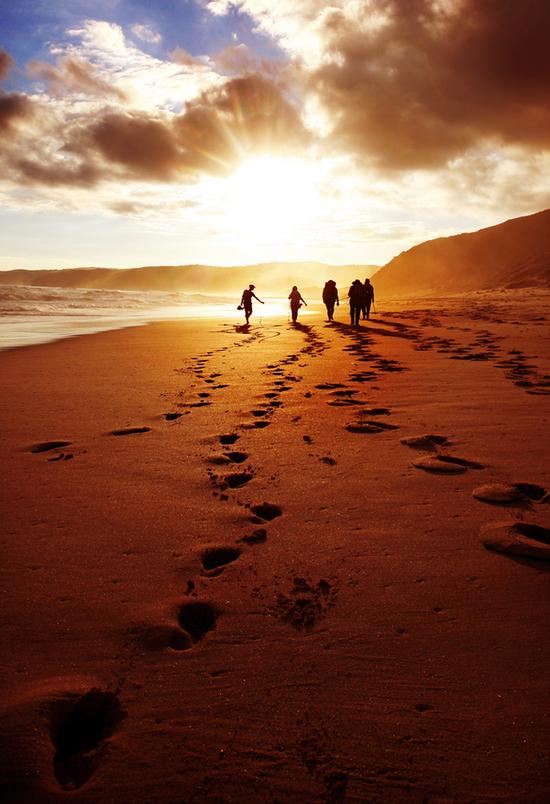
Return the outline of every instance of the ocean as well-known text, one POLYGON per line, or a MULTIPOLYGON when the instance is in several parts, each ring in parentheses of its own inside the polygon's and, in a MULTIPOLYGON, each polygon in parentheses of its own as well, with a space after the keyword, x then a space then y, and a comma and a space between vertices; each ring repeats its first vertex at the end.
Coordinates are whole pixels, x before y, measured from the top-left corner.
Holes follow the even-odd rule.
MULTIPOLYGON (((218 297, 180 292, 153 292, 89 289, 73 289, 31 286, 0 285, 0 349, 4 349, 49 342, 69 337, 134 326, 161 320, 175 320, 185 318, 218 318, 237 323, 243 319, 243 314, 237 311, 238 297, 218 297)), ((287 314, 287 303, 279 299, 268 299, 264 307, 257 306, 255 320, 259 321, 260 316, 287 314)))

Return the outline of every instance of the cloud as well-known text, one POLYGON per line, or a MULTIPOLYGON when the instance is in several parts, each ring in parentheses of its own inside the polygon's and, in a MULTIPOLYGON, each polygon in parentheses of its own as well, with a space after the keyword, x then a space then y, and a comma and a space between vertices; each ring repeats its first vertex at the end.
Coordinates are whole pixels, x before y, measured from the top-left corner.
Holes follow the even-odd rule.
POLYGON ((194 57, 184 49, 178 46, 169 54, 170 59, 176 63, 184 65, 188 67, 194 66, 202 64, 199 60, 194 57))
POLYGON ((14 133, 14 128, 18 122, 30 116, 32 111, 32 103, 26 96, 18 93, 6 93, 0 92, 0 135, 8 135, 14 133))
POLYGON ((66 56, 59 59, 56 66, 42 61, 31 61, 28 65, 28 71, 31 76, 39 78, 46 81, 54 95, 63 92, 82 92, 93 96, 116 99, 123 101, 127 100, 126 94, 106 79, 101 78, 91 63, 83 59, 73 56, 66 56))
MULTIPOLYGON (((66 101, 65 108, 55 101, 43 99, 33 128, 15 142, 3 155, 4 172, 14 181, 35 185, 93 187, 104 182, 173 182, 194 183, 201 174, 226 175, 247 157, 266 152, 283 153, 295 152, 307 145, 307 134, 294 107, 286 100, 280 87, 258 75, 227 80, 224 84, 204 92, 178 114, 159 110, 154 112, 125 107, 66 101)), ((13 120, 27 113, 27 98, 15 95, 0 97, 0 125, 9 126, 13 120)))
POLYGON ((144 42, 151 44, 159 44, 162 40, 162 36, 149 25, 145 24, 136 24, 131 27, 131 32, 139 39, 144 42))
POLYGON ((221 87, 208 91, 195 101, 190 103, 180 115, 153 118, 143 113, 109 113, 79 134, 79 140, 87 152, 99 152, 103 159, 115 166, 124 168, 126 178, 168 181, 185 178, 192 181, 199 172, 218 174, 229 173, 245 157, 264 151, 285 152, 304 144, 306 135, 295 110, 286 100, 275 85, 258 76, 230 80, 221 87))
POLYGON ((127 40, 120 25, 97 20, 88 20, 79 28, 69 29, 68 34, 74 41, 55 47, 56 55, 67 56, 90 62, 100 77, 124 93, 133 107, 156 112, 160 108, 168 109, 179 108, 185 103, 195 98, 203 91, 221 82, 221 78, 207 61, 192 60, 186 63, 160 59, 146 53, 127 40))
POLYGON ((49 164, 44 164, 27 159, 19 159, 15 166, 19 173, 20 179, 26 183, 50 186, 73 186, 89 188, 96 185, 100 178, 101 172, 98 168, 90 164, 84 163, 73 165, 69 165, 56 161, 49 164))
POLYGON ((11 69, 13 65, 13 60, 11 56, 4 49, 0 48, 0 80, 2 80, 7 76, 11 69))
POLYGON ((427 0, 411 0, 406 4, 386 0, 387 24, 371 30, 367 13, 351 16, 343 9, 333 10, 319 18, 319 32, 330 60, 311 72, 310 85, 336 120, 332 135, 336 142, 387 169, 434 168, 484 140, 530 147, 550 147, 550 39, 550 5, 534 0, 528 11, 507 0, 465 0, 443 13, 427 0))
POLYGON ((207 0, 206 7, 214 14, 227 14, 234 8, 252 16, 259 28, 277 40, 299 67, 306 84, 306 91, 332 122, 327 145, 356 155, 385 171, 437 167, 483 142, 521 145, 528 149, 550 148, 550 4, 545 0, 533 0, 527 5, 510 0, 333 0, 330 5, 316 0, 282 0, 274 5, 270 0, 207 0))
POLYGON ((152 119, 146 115, 113 113, 107 115, 97 123, 92 124, 87 133, 91 147, 97 150, 109 162, 125 168, 127 178, 147 178, 159 181, 169 181, 175 178, 180 162, 179 149, 170 124, 158 119, 152 119))

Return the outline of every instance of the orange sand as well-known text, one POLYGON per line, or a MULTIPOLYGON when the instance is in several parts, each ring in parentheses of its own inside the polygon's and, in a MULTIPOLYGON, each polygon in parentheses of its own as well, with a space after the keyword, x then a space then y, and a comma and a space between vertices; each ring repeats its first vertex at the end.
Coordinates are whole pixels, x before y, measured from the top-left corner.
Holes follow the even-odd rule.
POLYGON ((59 801, 82 802, 316 802, 320 801, 415 802, 543 802, 550 790, 548 699, 549 563, 486 550, 479 531, 494 522, 527 522, 550 528, 550 507, 525 495, 512 503, 486 503, 471 495, 480 485, 532 483, 549 490, 550 366, 545 293, 520 296, 479 294, 472 300, 424 300, 385 307, 357 331, 310 316, 296 330, 283 320, 253 324, 248 334, 217 322, 165 323, 1 353, 4 481, 2 485, 2 783, 5 801, 59 801), (458 474, 433 473, 413 464, 441 454, 467 461, 449 464, 458 474), (424 439, 417 448, 400 441, 425 434, 447 437, 443 444, 424 439), (36 453, 37 445, 56 440, 71 443, 36 453), (145 427, 145 432, 111 436, 113 430, 145 427), (219 435, 238 435, 231 445, 220 445, 219 435), (266 502, 274 511, 250 508, 266 502), (168 422, 164 413, 183 414, 168 422))

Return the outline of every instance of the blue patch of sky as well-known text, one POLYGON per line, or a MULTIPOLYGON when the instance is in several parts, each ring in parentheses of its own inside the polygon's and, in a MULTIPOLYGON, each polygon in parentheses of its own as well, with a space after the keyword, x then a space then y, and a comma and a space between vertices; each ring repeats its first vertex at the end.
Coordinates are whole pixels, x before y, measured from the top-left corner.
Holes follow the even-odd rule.
POLYGON ((234 9, 224 16, 214 16, 195 0, 164 0, 160 3, 149 0, 66 0, 62 2, 47 0, 19 0, 10 3, 0 1, 0 45, 12 55, 17 65, 8 78, 5 88, 25 90, 31 85, 23 70, 29 59, 56 60, 49 51, 50 43, 62 43, 68 41, 65 32, 68 28, 80 26, 85 19, 94 19, 120 24, 127 36, 141 49, 159 58, 166 58, 173 49, 179 46, 194 56, 215 54, 230 46, 243 43, 258 57, 266 59, 280 59, 286 57, 274 41, 254 28, 254 22, 248 15, 234 9), (162 36, 162 41, 157 44, 137 40, 131 33, 131 26, 145 23, 162 36))

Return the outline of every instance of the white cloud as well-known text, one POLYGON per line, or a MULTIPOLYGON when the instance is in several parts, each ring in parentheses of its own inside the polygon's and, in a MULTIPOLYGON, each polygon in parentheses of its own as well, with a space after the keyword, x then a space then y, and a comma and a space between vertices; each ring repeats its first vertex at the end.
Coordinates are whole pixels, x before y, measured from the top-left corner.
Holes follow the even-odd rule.
POLYGON ((167 110, 180 108, 186 102, 191 100, 207 89, 223 80, 209 65, 195 61, 184 64, 167 61, 149 55, 127 41, 121 26, 103 21, 87 20, 81 28, 68 30, 67 34, 78 41, 57 48, 56 52, 81 58, 91 62, 102 77, 111 82, 127 96, 132 107, 147 110, 162 108, 167 110))
POLYGON ((159 44, 162 40, 161 34, 156 31, 148 24, 136 24, 131 27, 132 33, 139 39, 144 42, 152 44, 159 44))

